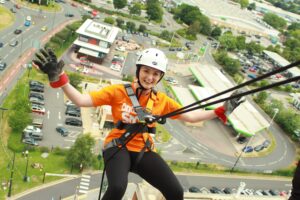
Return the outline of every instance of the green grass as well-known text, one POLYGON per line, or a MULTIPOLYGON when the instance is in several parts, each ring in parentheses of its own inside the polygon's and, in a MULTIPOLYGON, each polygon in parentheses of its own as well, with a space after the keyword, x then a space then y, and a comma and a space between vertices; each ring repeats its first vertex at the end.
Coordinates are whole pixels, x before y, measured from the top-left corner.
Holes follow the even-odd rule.
POLYGON ((7 8, 0 5, 0 20, 1 18, 0 25, 0 30, 4 29, 10 26, 15 21, 15 17, 14 16, 7 8))
POLYGON ((163 125, 158 124, 157 127, 155 138, 159 141, 162 142, 168 142, 171 138, 172 137, 168 131, 167 131, 163 125))
MULTIPOLYGON (((31 3, 30 1, 20 0, 16 0, 16 3, 20 5, 21 7, 25 7, 33 9, 45 11, 50 12, 56 12, 61 10, 61 6, 53 1, 54 2, 53 4, 49 3, 49 5, 47 6, 43 5, 39 5, 35 3, 31 3)), ((52 1, 48 1, 50 2, 52 1)))

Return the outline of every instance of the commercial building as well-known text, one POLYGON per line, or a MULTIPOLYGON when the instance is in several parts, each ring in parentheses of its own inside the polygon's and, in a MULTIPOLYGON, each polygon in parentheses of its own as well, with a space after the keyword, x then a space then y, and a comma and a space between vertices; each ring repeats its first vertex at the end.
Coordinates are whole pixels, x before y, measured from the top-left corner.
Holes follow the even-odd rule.
MULTIPOLYGON (((277 53, 265 50, 263 52, 264 57, 272 62, 275 67, 283 67, 288 65, 291 64, 291 63, 284 58, 278 54, 277 53)), ((300 75, 300 69, 296 67, 294 67, 287 70, 287 71, 291 77, 295 77, 300 75)))
POLYGON ((116 38, 119 31, 119 28, 97 22, 90 19, 87 19, 76 32, 79 36, 78 37, 73 44, 74 44, 78 52, 77 57, 79 58, 84 57, 89 60, 96 63, 101 63, 105 56, 110 52, 110 48, 116 38))
MULTIPOLYGON (((203 65, 199 66, 192 66, 189 68, 194 77, 201 86, 197 86, 189 85, 190 90, 197 100, 201 100, 226 90, 234 86, 225 76, 220 70, 213 66, 207 65, 203 65)), ((265 129, 269 126, 269 122, 257 111, 257 109, 247 100, 242 104, 230 115, 229 120, 230 123, 236 131, 242 134, 250 136, 254 135, 259 132, 265 129)), ((225 94, 210 100, 203 102, 204 104, 220 99, 227 97, 230 94, 225 94)), ((207 107, 207 109, 213 109, 223 104, 219 103, 207 107)))

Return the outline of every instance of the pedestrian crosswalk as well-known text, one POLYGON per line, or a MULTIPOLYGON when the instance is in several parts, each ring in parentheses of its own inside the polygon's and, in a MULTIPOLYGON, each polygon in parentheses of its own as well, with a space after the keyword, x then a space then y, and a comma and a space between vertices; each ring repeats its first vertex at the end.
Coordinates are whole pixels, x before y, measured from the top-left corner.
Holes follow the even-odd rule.
POLYGON ((81 178, 80 182, 79 187, 78 193, 85 194, 89 191, 90 180, 91 176, 89 175, 82 175, 81 178))

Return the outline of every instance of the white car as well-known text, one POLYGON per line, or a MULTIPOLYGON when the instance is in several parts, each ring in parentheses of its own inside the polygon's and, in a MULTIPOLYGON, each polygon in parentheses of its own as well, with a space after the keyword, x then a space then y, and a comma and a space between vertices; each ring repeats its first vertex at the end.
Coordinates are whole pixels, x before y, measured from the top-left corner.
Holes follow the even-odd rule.
POLYGON ((0 3, 3 4, 5 3, 5 0, 0 0, 0 3))
POLYGON ((117 46, 115 49, 119 51, 125 52, 124 51, 126 50, 124 46, 117 46))
POLYGON ((27 21, 31 21, 32 17, 31 19, 31 16, 27 16, 26 19, 27 21))
POLYGON ((165 77, 165 80, 169 83, 175 85, 179 84, 178 83, 178 81, 171 77, 165 77))
POLYGON ((112 70, 120 72, 122 68, 121 65, 117 64, 112 64, 110 67, 112 70))
POLYGON ((40 133, 41 131, 41 129, 31 125, 28 125, 23 131, 23 133, 34 133, 32 132, 36 133, 40 133))

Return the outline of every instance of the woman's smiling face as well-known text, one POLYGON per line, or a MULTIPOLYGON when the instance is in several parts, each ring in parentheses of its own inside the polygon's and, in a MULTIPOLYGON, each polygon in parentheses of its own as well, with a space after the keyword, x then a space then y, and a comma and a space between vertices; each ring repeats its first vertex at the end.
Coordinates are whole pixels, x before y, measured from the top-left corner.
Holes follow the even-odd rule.
POLYGON ((159 81, 160 80, 162 75, 163 75, 161 71, 147 66, 141 66, 139 74, 139 80, 141 85, 147 90, 152 88, 156 86, 156 85, 159 81))

